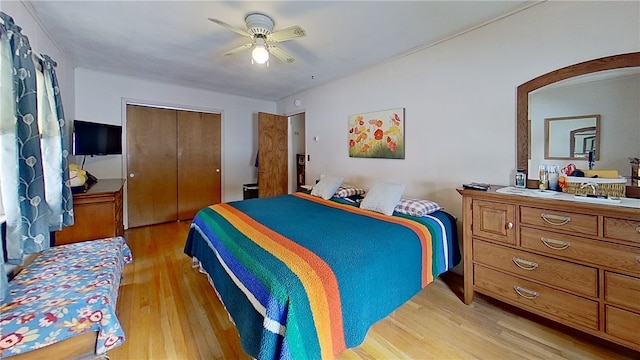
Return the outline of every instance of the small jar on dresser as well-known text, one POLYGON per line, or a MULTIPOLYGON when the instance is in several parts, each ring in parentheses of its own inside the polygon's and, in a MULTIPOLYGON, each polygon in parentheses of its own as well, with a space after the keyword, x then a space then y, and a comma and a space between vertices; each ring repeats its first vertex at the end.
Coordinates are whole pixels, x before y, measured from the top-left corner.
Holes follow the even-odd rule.
POLYGON ((593 200, 579 201, 569 194, 540 194, 535 190, 494 186, 488 191, 457 189, 463 198, 464 303, 471 304, 475 291, 585 332, 640 351, 640 200, 623 198, 620 202, 598 203, 593 200))

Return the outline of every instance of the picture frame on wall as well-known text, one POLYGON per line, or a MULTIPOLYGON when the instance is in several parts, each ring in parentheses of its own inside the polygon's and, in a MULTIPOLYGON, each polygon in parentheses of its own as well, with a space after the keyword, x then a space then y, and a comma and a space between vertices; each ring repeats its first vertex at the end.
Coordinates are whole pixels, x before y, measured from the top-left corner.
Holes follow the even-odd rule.
POLYGON ((393 109, 350 115, 348 121, 348 144, 350 157, 369 158, 405 159, 404 128, 405 117, 404 114, 404 108, 395 108, 393 109))

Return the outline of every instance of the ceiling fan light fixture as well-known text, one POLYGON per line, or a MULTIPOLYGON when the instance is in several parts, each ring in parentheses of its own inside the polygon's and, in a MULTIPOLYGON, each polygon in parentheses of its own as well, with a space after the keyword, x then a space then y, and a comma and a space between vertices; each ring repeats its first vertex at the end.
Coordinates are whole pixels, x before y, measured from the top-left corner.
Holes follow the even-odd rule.
POLYGON ((269 59, 269 53, 265 46, 263 45, 256 45, 252 51, 252 60, 256 63, 261 64, 265 64, 269 59))
POLYGON ((268 62, 269 58, 269 53, 266 47, 265 40, 259 36, 256 40, 256 43, 252 51, 252 62, 260 64, 264 64, 268 62))
POLYGON ((223 55, 232 55, 244 50, 252 49, 251 61, 252 65, 259 64, 268 66, 271 54, 285 63, 292 63, 296 59, 280 47, 273 44, 294 39, 300 37, 306 36, 306 32, 299 26, 292 26, 288 28, 273 32, 274 21, 264 14, 254 13, 247 16, 245 19, 247 30, 242 30, 217 19, 209 18, 209 20, 230 30, 241 36, 250 38, 251 42, 239 46, 224 53, 223 55))

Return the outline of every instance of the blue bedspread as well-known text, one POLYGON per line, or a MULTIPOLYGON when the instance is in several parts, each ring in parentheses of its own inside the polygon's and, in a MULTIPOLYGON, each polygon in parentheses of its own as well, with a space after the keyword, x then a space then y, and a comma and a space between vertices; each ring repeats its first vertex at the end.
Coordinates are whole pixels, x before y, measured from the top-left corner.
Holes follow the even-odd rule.
POLYGON ((8 296, 0 306, 0 358, 4 358, 41 348, 77 335, 93 331, 98 332, 95 354, 100 355, 121 344, 125 339, 125 335, 116 316, 116 303, 124 264, 131 262, 131 252, 122 237, 82 242, 54 247, 45 251, 23 270, 9 283, 8 296))
POLYGON ((346 348, 360 345, 370 326, 407 301, 440 274, 455 266, 460 260, 454 217, 442 211, 420 218, 402 215, 388 216, 360 209, 348 204, 324 200, 301 193, 290 195, 220 204, 201 210, 194 219, 184 252, 193 257, 195 264, 207 273, 224 305, 236 324, 244 351, 257 359, 331 359, 346 348))

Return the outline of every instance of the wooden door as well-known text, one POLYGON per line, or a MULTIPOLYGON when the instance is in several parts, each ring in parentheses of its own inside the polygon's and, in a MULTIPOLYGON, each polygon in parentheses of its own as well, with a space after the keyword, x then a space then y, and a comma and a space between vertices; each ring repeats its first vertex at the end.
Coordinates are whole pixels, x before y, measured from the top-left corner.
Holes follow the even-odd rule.
POLYGON ((258 130, 259 134, 258 155, 259 160, 258 179, 258 189, 259 197, 268 197, 286 194, 288 193, 288 117, 260 112, 258 115, 258 130))
POLYGON ((516 241, 516 231, 514 226, 516 215, 516 206, 512 204, 497 203, 478 200, 473 200, 473 217, 472 226, 474 235, 488 239, 515 245, 516 241))
POLYGON ((127 168, 129 173, 127 183, 128 227, 135 227, 177 220, 177 187, 176 110, 162 109, 133 105, 127 105, 127 168))
POLYGON ((178 176, 178 220, 192 219, 197 211, 206 206, 221 203, 221 115, 217 114, 183 111, 177 111, 177 140, 178 176))

